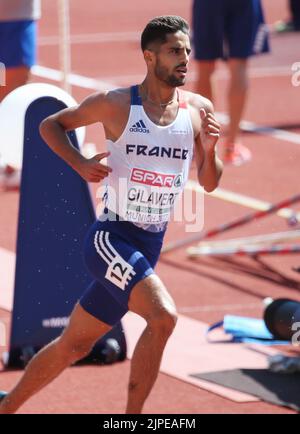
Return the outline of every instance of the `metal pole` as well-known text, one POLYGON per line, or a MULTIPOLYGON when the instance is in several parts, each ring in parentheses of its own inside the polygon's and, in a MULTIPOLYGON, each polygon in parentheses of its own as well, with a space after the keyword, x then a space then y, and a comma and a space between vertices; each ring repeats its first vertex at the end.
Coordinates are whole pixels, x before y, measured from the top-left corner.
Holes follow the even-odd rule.
POLYGON ((59 30, 59 51, 60 69, 62 74, 62 78, 61 85, 63 89, 71 95, 71 86, 69 81, 69 77, 71 70, 71 59, 70 36, 70 25, 69 4, 69 0, 58 0, 58 8, 59 30))

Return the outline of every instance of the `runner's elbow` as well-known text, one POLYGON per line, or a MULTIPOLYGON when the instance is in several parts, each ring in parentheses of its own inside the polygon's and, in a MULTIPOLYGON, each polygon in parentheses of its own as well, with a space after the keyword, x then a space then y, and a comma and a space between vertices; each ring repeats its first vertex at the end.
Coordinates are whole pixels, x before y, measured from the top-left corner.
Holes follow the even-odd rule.
POLYGON ((58 128, 64 131, 64 129, 62 125, 56 120, 51 116, 49 116, 42 121, 39 126, 39 131, 41 136, 45 141, 46 139, 46 138, 49 134, 51 132, 54 130, 57 130, 58 128))

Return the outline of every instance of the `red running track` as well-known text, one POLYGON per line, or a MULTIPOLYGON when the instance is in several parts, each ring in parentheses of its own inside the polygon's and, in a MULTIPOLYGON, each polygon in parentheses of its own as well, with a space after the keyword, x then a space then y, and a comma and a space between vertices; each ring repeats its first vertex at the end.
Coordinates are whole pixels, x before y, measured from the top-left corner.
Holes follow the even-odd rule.
MULTIPOLYGON (((260 317, 263 309, 261 301, 265 297, 289 297, 300 300, 298 292, 300 287, 299 277, 290 268, 299 266, 300 255, 268 256, 255 260, 247 257, 207 258, 192 263, 186 257, 184 248, 163 257, 158 264, 157 271, 164 281, 175 300, 180 314, 199 321, 210 323, 220 319, 226 314, 260 317)), ((144 2, 142 8, 137 0, 122 2, 115 0, 105 3, 91 0, 87 3, 81 0, 71 0, 71 28, 74 41, 72 45, 72 71, 80 76, 92 78, 115 85, 126 85, 137 82, 143 77, 145 69, 139 47, 138 35, 148 20, 158 14, 178 14, 190 20, 190 3, 172 0, 144 2), (122 33, 120 41, 114 41, 116 33, 122 33), (86 35, 93 35, 90 42, 85 42, 86 35)), ((291 65, 299 60, 298 35, 271 36, 272 54, 250 60, 250 96, 244 118, 257 124, 275 127, 287 132, 300 133, 298 104, 300 89, 291 86, 291 65)), ((19 413, 123 413, 125 404, 130 362, 126 362, 107 367, 75 367, 67 369, 61 376, 22 407, 19 413)), ((299 143, 256 134, 244 134, 242 140, 253 152, 253 160, 245 166, 226 168, 222 181, 221 188, 269 202, 276 202, 297 193, 298 189, 300 148, 299 143)), ((260 402, 236 403, 167 375, 160 373, 154 389, 145 406, 145 413, 293 413, 293 411, 260 402)), ((40 22, 39 65, 55 69, 59 67, 56 37, 58 32, 56 2, 43 0, 43 17, 40 22)), ((0 237, 0 247, 15 251, 18 193, 14 192, 7 193, 1 192, 0 237)), ((222 200, 205 196, 205 230, 245 215, 250 209, 222 200)), ((233 230, 229 237, 237 237, 281 231, 287 229, 285 220, 275 215, 233 230)), ((226 79, 223 66, 221 64, 216 81, 216 109, 221 112, 226 110, 226 79)), ((268 23, 286 16, 286 0, 264 0, 268 23)), ((87 128, 87 141, 96 143, 99 150, 104 148, 102 127, 92 126, 87 128)), ((22 373, 18 372, 0 372, 0 389, 10 389, 22 373)), ((184 223, 171 223, 166 241, 185 236, 184 223)), ((73 95, 79 101, 94 90, 73 85, 73 95)), ((193 89, 195 65, 191 60, 190 79, 186 88, 193 89)), ((10 312, 0 310, 0 319, 9 325, 10 312)), ((191 179, 196 180, 195 169, 191 170, 191 179)), ((51 81, 34 76, 34 81, 51 81)))

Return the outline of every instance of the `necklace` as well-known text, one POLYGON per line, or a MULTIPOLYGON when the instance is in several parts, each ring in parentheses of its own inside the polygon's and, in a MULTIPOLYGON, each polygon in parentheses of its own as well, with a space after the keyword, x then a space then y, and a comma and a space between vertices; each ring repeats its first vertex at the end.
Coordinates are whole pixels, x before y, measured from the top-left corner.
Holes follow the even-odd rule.
POLYGON ((162 109, 166 107, 175 101, 174 95, 173 98, 171 100, 165 103, 159 103, 154 101, 149 98, 144 89, 143 84, 141 87, 145 96, 145 101, 147 101, 154 105, 158 106, 162 109))
POLYGON ((160 106, 160 108, 162 108, 166 107, 175 101, 175 99, 173 98, 169 101, 165 103, 160 103, 153 101, 147 96, 146 97, 146 101, 147 101, 154 105, 160 106))

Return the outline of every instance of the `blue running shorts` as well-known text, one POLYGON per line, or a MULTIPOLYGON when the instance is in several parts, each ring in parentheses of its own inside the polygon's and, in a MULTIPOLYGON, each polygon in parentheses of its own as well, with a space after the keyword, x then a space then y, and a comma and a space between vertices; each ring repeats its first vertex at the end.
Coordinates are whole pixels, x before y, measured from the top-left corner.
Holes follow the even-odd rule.
POLYGON ((0 22, 0 61, 4 64, 6 68, 13 67, 26 66, 29 68, 36 63, 36 41, 37 25, 36 21, 30 20, 24 21, 0 22))
POLYGON ((87 267, 94 280, 84 293, 79 302, 83 309, 98 319, 112 326, 117 323, 128 310, 128 300, 133 287, 144 278, 154 273, 154 269, 159 257, 163 241, 165 230, 160 232, 150 232, 140 228, 127 221, 115 221, 102 219, 95 222, 89 230, 84 245, 84 259, 87 267))
POLYGON ((253 55, 268 52, 269 50, 267 27, 264 22, 263 12, 260 0, 194 0, 193 5, 193 35, 194 55, 196 60, 214 60, 220 58, 238 58, 245 59, 253 55))

